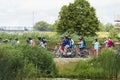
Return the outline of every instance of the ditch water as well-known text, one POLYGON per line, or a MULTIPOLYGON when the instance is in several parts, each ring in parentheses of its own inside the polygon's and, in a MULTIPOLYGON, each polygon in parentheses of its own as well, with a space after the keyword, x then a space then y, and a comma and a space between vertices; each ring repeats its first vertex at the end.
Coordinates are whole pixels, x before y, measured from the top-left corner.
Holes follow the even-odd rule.
POLYGON ((36 80, 120 80, 120 79, 84 79, 78 78, 80 79, 71 78, 73 79, 69 78, 41 78, 36 80))
POLYGON ((56 78, 54 79, 48 79, 51 80, 92 80, 90 79, 75 79, 63 78, 56 78))

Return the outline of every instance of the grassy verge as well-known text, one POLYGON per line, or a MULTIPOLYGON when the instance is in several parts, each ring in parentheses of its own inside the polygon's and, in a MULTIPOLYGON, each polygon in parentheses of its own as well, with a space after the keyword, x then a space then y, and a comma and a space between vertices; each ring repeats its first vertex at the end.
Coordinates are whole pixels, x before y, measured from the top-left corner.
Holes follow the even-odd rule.
POLYGON ((118 58, 116 51, 112 49, 104 49, 100 54, 97 58, 97 56, 92 59, 88 60, 84 60, 83 58, 83 60, 71 61, 68 62, 64 61, 60 60, 62 61, 57 62, 57 67, 59 70, 59 74, 58 72, 59 77, 63 77, 78 78, 83 78, 98 79, 104 79, 108 78, 111 79, 116 78, 120 78, 120 67, 119 69, 120 63, 120 55, 118 58))

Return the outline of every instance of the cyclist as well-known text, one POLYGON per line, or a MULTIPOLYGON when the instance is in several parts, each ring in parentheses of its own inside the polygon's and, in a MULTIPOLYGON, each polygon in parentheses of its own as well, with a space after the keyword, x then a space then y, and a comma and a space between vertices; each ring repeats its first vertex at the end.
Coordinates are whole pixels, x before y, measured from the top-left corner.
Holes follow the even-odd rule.
POLYGON ((31 37, 29 37, 28 40, 30 45, 35 46, 35 42, 33 41, 31 37))
POLYGON ((42 42, 42 38, 43 37, 39 36, 38 37, 39 42, 38 45, 41 46, 42 42))
POLYGON ((47 39, 46 41, 45 37, 42 38, 41 46, 44 48, 46 48, 47 44, 47 39))
MULTIPOLYGON (((66 42, 65 36, 63 36, 62 35, 61 40, 60 46, 55 46, 55 56, 58 57, 62 57, 62 53, 64 53, 66 42), (58 47, 58 51, 57 49, 58 47)), ((58 45, 60 43, 55 43, 58 45)))
POLYGON ((19 44, 20 42, 18 38, 16 38, 15 41, 16 44, 19 44))
POLYGON ((94 54, 96 54, 98 56, 99 53, 100 43, 99 44, 97 37, 93 43, 92 43, 94 47, 94 54))
POLYGON ((74 40, 70 37, 68 37, 69 41, 69 47, 72 48, 74 47, 74 40))
MULTIPOLYGON (((57 56, 58 57, 62 57, 62 53, 64 55, 68 55, 67 54, 68 49, 72 48, 72 47, 74 43, 71 38, 71 36, 70 38, 67 34, 66 36, 62 36, 61 38, 61 42, 59 48, 56 52, 57 56)), ((56 50, 56 48, 59 46, 56 46, 55 49, 56 50)))
POLYGON ((83 37, 84 36, 80 36, 79 39, 79 43, 78 41, 79 48, 77 50, 78 54, 80 57, 84 57, 84 58, 88 56, 86 55, 90 55, 89 54, 86 48, 86 42, 83 37))
POLYGON ((104 44, 107 49, 108 46, 108 41, 106 37, 104 37, 104 44))
POLYGON ((109 37, 108 44, 108 48, 110 48, 114 47, 114 44, 112 39, 110 38, 112 37, 109 37))
POLYGON ((63 40, 64 48, 64 53, 66 53, 68 48, 70 47, 70 41, 68 35, 66 35, 64 41, 63 40))
POLYGON ((79 43, 78 41, 80 51, 81 51, 86 48, 86 43, 82 35, 81 37, 80 35, 79 39, 79 43))

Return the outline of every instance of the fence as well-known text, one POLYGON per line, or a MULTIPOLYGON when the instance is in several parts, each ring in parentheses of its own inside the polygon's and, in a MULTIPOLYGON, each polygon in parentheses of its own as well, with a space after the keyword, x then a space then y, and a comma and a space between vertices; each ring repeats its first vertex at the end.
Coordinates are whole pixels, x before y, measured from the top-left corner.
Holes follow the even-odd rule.
POLYGON ((7 32, 20 32, 29 31, 33 31, 34 30, 33 27, 20 26, 0 26, 0 31, 7 32))

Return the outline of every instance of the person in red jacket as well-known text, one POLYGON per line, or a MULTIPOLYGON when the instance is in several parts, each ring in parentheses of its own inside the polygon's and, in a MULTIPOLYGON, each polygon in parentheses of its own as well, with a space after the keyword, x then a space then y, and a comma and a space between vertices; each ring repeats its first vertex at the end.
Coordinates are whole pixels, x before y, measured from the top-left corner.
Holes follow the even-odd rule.
POLYGON ((112 39, 110 38, 112 37, 109 37, 108 44, 108 48, 110 48, 114 47, 114 44, 112 39))

